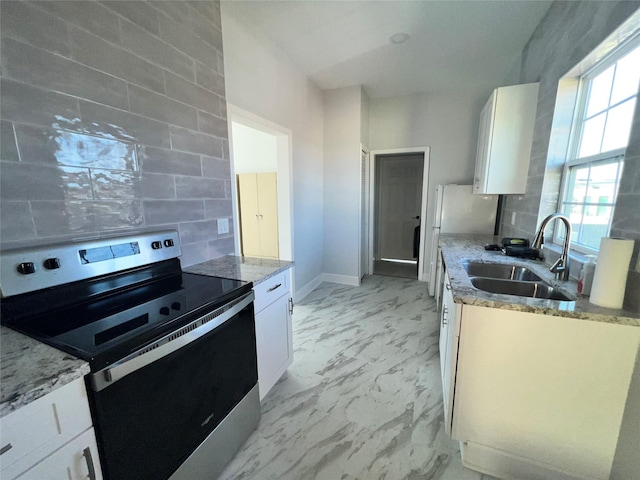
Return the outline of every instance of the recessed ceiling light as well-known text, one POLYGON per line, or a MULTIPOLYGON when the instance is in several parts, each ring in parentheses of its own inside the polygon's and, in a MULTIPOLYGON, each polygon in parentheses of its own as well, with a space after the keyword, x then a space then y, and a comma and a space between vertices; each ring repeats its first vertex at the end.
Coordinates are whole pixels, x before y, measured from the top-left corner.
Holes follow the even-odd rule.
POLYGON ((406 42, 410 37, 410 35, 406 33, 397 33, 392 35, 389 39, 390 42, 394 44, 400 44, 406 42))

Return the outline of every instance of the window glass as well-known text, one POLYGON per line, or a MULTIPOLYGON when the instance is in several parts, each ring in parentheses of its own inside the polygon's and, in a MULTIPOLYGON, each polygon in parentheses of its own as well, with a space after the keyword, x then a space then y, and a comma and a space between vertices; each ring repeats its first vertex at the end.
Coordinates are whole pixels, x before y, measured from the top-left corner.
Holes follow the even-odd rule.
MULTIPOLYGON (((624 54, 608 57, 609 64, 596 66, 595 73, 586 75, 581 80, 582 95, 577 110, 577 117, 572 126, 573 137, 575 142, 571 150, 574 154, 568 157, 564 175, 564 188, 560 209, 571 221, 573 228, 571 239, 574 248, 587 253, 599 248, 601 238, 609 235, 624 158, 624 150, 627 146, 632 125, 640 80, 640 45, 636 44, 635 48, 624 54)), ((564 229, 556 226, 555 241, 564 241, 564 229)))

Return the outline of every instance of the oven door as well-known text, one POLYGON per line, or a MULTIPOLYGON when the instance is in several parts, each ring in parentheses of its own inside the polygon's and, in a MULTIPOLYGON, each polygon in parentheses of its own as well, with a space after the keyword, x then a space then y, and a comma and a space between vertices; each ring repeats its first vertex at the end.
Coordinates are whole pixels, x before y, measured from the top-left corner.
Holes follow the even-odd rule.
POLYGON ((89 377, 91 403, 105 478, 113 480, 158 480, 168 478, 211 433, 257 383, 257 368, 252 291, 229 306, 207 314, 159 341, 89 377))

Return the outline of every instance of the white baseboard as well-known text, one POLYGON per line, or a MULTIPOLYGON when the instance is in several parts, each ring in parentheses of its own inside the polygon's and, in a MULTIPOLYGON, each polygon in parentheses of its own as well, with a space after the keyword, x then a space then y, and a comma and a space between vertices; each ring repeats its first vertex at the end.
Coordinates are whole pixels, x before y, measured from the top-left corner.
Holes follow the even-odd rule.
POLYGON ((326 282, 342 284, 352 286, 360 286, 360 279, 356 276, 351 276, 323 273, 322 276, 322 281, 326 281, 326 282))
POLYGON ((320 274, 300 289, 294 292, 294 301, 297 303, 301 301, 315 289, 323 282, 323 274, 320 274))

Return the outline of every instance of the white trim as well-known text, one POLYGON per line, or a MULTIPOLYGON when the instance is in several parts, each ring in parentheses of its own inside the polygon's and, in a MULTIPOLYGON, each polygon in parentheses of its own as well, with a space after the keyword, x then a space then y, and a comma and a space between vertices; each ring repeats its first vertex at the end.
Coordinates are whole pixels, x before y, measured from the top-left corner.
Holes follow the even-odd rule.
POLYGON ((351 276, 334 274, 324 273, 322 275, 322 281, 325 282, 334 283, 352 286, 360 286, 360 279, 356 276, 351 276))
POLYGON ((323 280, 323 275, 325 274, 320 274, 301 288, 294 291, 293 295, 295 304, 301 301, 307 296, 314 290, 322 284, 323 280))
POLYGON ((375 164, 377 155, 388 155, 414 153, 423 153, 423 179, 421 205, 420 234, 420 247, 418 266, 418 280, 426 282, 430 274, 425 274, 424 269, 425 261, 428 256, 425 247, 428 195, 430 156, 430 146, 423 147, 401 148, 393 149, 371 150, 369 154, 369 221, 369 272, 373 273, 373 266, 375 255, 374 235, 375 217, 375 164))
MULTIPOLYGON (((362 259, 368 255, 370 242, 372 237, 369 235, 369 231, 365 232, 367 248, 367 251, 362 251, 363 238, 362 237, 362 224, 358 232, 358 250, 359 254, 358 257, 359 263, 358 267, 359 277, 361 280, 364 275, 371 274, 373 270, 369 268, 369 261, 367 261, 367 266, 365 267, 365 271, 362 271, 362 259)), ((362 162, 362 155, 366 155, 365 174, 365 179, 370 177, 370 162, 369 149, 361 143, 360 146, 360 162, 362 162)), ((360 192, 359 205, 359 213, 362 214, 363 208, 362 202, 363 192, 360 192)), ((370 214, 371 204, 366 201, 366 216, 370 218, 370 214)), ((361 224, 366 220, 361 217, 360 220, 361 224)), ((368 198, 370 191, 370 187, 366 193, 368 198)), ((362 188, 362 177, 360 183, 360 188, 362 188)))
POLYGON ((237 199, 237 187, 235 179, 235 170, 233 158, 232 123, 235 122, 254 129, 268 133, 276 137, 277 151, 277 171, 279 250, 279 258, 283 260, 294 261, 293 255, 294 227, 292 202, 293 196, 292 173, 292 134, 291 130, 240 108, 228 103, 228 112, 227 119, 228 123, 231 179, 232 206, 234 214, 235 251, 238 256, 241 252, 240 241, 240 230, 237 199))

